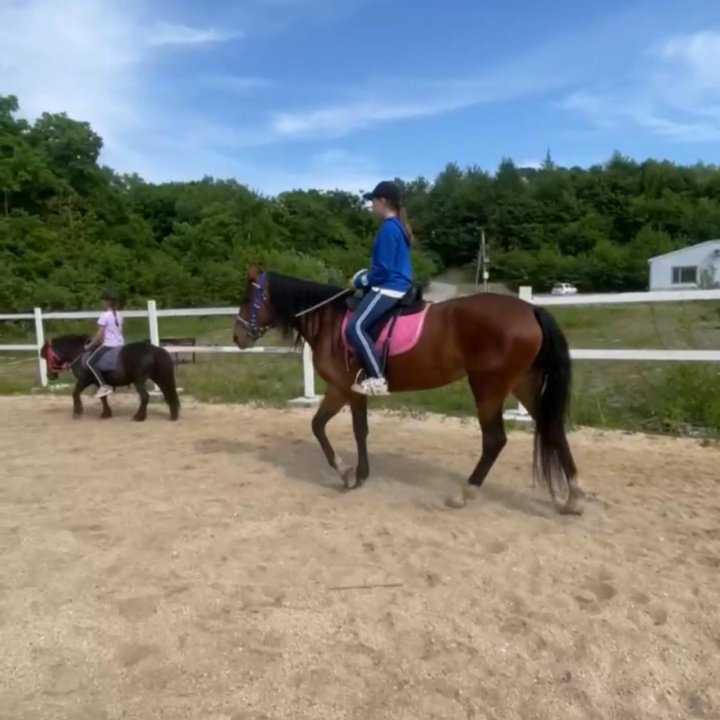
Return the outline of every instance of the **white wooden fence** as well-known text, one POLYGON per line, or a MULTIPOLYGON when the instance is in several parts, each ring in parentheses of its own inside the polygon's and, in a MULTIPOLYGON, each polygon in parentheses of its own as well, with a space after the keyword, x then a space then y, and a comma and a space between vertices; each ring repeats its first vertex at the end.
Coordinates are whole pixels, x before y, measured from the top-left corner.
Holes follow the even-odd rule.
MULTIPOLYGON (((39 355, 45 340, 44 322, 54 320, 97 320, 99 311, 59 312, 43 312, 41 308, 34 308, 33 313, 19 314, 0 314, 0 321, 34 321, 35 329, 35 344, 16 344, 0 345, 0 352, 31 352, 37 354, 39 383, 43 387, 48 387, 47 366, 45 360, 39 355)), ((159 318, 170 317, 235 317, 238 308, 202 308, 158 309, 155 300, 148 300, 146 310, 126 310, 122 313, 124 318, 147 318, 150 342, 160 346, 159 318)), ((235 353, 256 354, 297 354, 296 349, 289 347, 273 347, 259 346, 242 350, 235 345, 229 346, 210 345, 202 346, 182 346, 162 345, 170 353, 200 354, 204 353, 217 354, 235 353)), ((304 393, 298 401, 314 402, 316 398, 312 358, 309 346, 303 345, 303 365, 304 393)), ((231 330, 228 324, 228 335, 231 330)))
MULTIPOLYGON (((568 305, 613 305, 664 302, 705 301, 720 301, 720 290, 689 290, 602 294, 580 294, 572 296, 532 295, 532 288, 522 287, 519 294, 521 298, 539 305, 547 306, 568 305)), ((720 362, 720 350, 614 349, 574 349, 570 350, 572 358, 578 360, 642 361, 661 362, 671 361, 692 362, 720 362)), ((48 385, 46 363, 40 356, 40 349, 45 341, 44 322, 51 320, 95 320, 98 312, 45 312, 36 307, 32 313, 22 314, 0 314, 0 321, 33 321, 35 326, 35 342, 31 344, 18 344, 0 345, 0 352, 31 352, 37 354, 40 385, 48 385)), ((168 317, 210 317, 214 316, 233 317, 237 312, 236 308, 206 308, 158 309, 155 301, 149 300, 146 310, 128 310, 123 312, 125 318, 147 318, 151 343, 160 345, 159 318, 168 317)), ((284 347, 258 347, 242 350, 234 346, 165 346, 170 353, 246 353, 250 354, 273 353, 295 353, 295 349, 284 347)), ((304 396, 298 400, 313 402, 317 400, 310 347, 305 344, 303 351, 304 396)), ((528 414, 521 405, 505 414, 509 419, 528 420, 528 414)))
MULTIPOLYGON (((614 305, 665 302, 706 301, 720 301, 720 290, 680 290, 620 293, 614 294, 581 294, 564 296, 544 295, 533 295, 531 287, 521 287, 519 294, 521 298, 538 305, 549 306, 614 305)), ((661 362, 671 361, 678 362, 720 362, 720 350, 621 349, 570 349, 571 357, 576 360, 644 361, 661 362)), ((517 409, 506 411, 505 418, 522 422, 531 420, 527 410, 519 403, 517 409)))

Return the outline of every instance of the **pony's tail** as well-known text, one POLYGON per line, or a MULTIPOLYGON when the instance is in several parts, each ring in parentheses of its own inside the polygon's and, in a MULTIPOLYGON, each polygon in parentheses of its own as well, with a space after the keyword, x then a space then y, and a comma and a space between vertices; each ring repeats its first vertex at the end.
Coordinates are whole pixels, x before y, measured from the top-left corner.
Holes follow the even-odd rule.
POLYGON ((545 308, 536 306, 533 311, 542 331, 542 345, 534 366, 539 372, 537 393, 535 403, 534 473, 537 480, 547 485, 555 498, 554 480, 561 482, 566 487, 569 480, 575 476, 576 470, 567 442, 565 430, 565 420, 569 407, 571 394, 572 372, 570 353, 567 340, 555 319, 545 308))
POLYGON ((174 364, 170 355, 163 347, 154 347, 154 366, 151 378, 160 388, 165 400, 169 407, 171 420, 175 421, 179 418, 180 408, 180 402, 176 385, 174 364))

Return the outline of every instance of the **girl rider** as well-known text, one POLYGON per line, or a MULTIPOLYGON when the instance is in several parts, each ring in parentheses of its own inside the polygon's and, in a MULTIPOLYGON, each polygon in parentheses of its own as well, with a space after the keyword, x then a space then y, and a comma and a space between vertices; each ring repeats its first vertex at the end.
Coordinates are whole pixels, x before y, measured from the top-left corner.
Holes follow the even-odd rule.
POLYGON ((102 356, 108 348, 121 346, 125 344, 122 328, 124 320, 118 311, 119 299, 117 294, 107 289, 101 296, 106 307, 97 321, 98 329, 95 335, 85 347, 92 351, 86 362, 87 367, 94 376, 98 385, 98 389, 95 395, 97 399, 106 397, 113 392, 112 388, 104 383, 101 374, 94 365, 102 356))
POLYGON ((411 254, 412 234, 402 202, 400 188, 394 182, 384 181, 378 184, 372 192, 365 195, 364 199, 372 201, 372 212, 383 221, 374 243, 370 271, 363 270, 355 274, 350 284, 353 289, 362 290, 365 294, 349 323, 347 333, 349 340, 358 354, 366 373, 366 379, 352 386, 353 391, 365 395, 388 395, 388 386, 381 369, 381 361, 368 332, 370 328, 389 314, 413 285, 413 273, 411 254))

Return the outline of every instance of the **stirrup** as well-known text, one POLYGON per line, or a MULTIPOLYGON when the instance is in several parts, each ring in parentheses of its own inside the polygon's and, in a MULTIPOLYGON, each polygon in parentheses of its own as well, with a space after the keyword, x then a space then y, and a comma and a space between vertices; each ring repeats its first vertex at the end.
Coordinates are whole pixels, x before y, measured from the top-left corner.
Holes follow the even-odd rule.
POLYGON ((384 378, 367 378, 360 384, 353 385, 352 389, 360 394, 368 396, 385 396, 389 395, 389 391, 386 379, 384 378))

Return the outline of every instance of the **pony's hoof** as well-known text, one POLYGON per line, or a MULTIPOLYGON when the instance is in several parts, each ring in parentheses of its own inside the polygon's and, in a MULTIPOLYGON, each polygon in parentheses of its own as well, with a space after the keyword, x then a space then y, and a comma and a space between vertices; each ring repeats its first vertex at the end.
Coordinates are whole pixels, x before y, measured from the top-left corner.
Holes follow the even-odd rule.
POLYGON ((112 418, 112 413, 102 413, 100 417, 100 419, 102 419, 103 420, 112 418))
POLYGON ((449 497, 445 501, 445 506, 452 509, 460 509, 465 508, 469 500, 474 500, 476 496, 474 488, 467 486, 465 486, 457 493, 449 497))
POLYGON ((341 474, 341 475, 345 488, 349 490, 355 489, 359 487, 361 483, 357 479, 353 468, 346 468, 341 474))
POLYGON ((146 420, 146 416, 138 416, 136 415, 131 419, 135 422, 143 422, 146 420))
POLYGON ((78 420, 82 418, 83 414, 82 412, 73 412, 72 416, 74 420, 78 420))
POLYGON ((580 499, 571 497, 564 505, 559 508, 560 515, 570 515, 581 516, 584 511, 584 505, 580 499))

